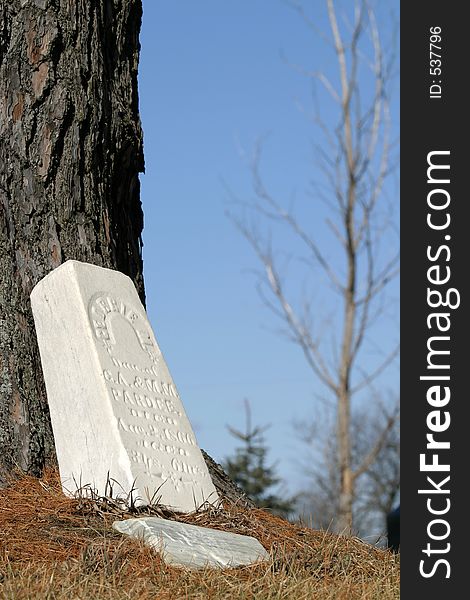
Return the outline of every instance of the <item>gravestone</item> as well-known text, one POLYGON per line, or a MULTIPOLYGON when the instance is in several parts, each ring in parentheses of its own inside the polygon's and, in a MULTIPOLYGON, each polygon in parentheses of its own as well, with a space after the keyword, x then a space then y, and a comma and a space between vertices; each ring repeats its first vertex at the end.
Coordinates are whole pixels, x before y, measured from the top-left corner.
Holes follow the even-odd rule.
POLYGON ((147 517, 113 522, 113 528, 122 533, 132 537, 141 538, 148 545, 161 552, 165 561, 170 564, 197 568, 206 566, 223 568, 252 564, 259 561, 269 560, 269 555, 257 539, 253 537, 186 524, 167 520, 156 517, 147 517))
POLYGON ((130 278, 119 272, 76 261, 70 260, 55 269, 37 284, 30 295, 47 394, 62 485, 68 496, 78 492, 85 495, 92 490, 100 496, 109 494, 111 482, 114 497, 126 498, 138 505, 156 501, 176 511, 190 512, 206 501, 217 505, 218 496, 181 401, 135 288, 130 278))

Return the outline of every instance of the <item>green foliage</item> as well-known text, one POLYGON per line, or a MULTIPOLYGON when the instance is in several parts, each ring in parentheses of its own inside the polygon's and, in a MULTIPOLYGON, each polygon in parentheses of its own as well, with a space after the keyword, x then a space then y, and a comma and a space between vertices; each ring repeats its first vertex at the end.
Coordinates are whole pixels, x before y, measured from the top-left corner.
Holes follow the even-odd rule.
POLYGON ((242 443, 236 448, 234 456, 225 458, 223 466, 230 478, 238 484, 258 507, 268 509, 275 514, 287 518, 293 511, 296 498, 287 496, 280 492, 276 493, 272 490, 283 481, 276 474, 275 465, 267 466, 267 459, 268 449, 265 442, 264 433, 268 427, 252 426, 249 403, 245 400, 246 421, 247 420, 245 434, 229 426, 230 433, 242 443))

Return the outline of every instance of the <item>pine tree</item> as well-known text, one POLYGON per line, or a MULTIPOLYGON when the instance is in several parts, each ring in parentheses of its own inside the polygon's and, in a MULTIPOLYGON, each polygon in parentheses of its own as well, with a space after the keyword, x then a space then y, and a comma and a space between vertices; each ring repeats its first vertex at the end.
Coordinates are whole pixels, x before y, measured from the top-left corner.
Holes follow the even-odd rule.
POLYGON ((33 2, 0 0, 0 488, 17 468, 37 476, 46 464, 54 461, 54 443, 29 298, 33 286, 53 269, 70 258, 118 270, 130 276, 144 302, 144 291, 141 236, 143 220, 139 191, 139 174, 144 168, 142 137, 138 108, 137 72, 142 5, 140 0, 124 0, 120 2, 75 2, 48 0, 33 2))
MULTIPOLYGON (((143 0, 127 0, 99 2, 0 0, 0 489, 18 469, 38 477, 46 464, 56 464, 53 435, 29 298, 33 285, 69 258, 117 270, 130 275, 145 306, 142 253, 143 214, 141 205, 139 175, 144 169, 142 134, 138 109, 137 72, 140 46, 139 39, 143 0)), ((208 455, 204 454, 211 475, 220 494, 236 501, 239 493, 208 455)))
POLYGON ((230 478, 240 486, 251 500, 260 508, 267 508, 275 514, 287 518, 294 508, 295 497, 284 497, 271 491, 283 481, 276 474, 276 465, 267 465, 268 448, 265 440, 264 433, 268 427, 252 426, 251 421, 251 412, 249 402, 245 399, 246 426, 245 434, 229 426, 228 429, 232 435, 242 443, 235 451, 235 456, 225 458, 223 466, 230 478))

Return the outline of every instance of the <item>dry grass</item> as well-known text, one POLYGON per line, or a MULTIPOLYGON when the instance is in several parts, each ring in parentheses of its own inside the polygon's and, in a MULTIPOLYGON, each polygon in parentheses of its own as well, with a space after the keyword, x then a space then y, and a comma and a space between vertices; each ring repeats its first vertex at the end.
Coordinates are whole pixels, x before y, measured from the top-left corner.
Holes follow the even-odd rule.
POLYGON ((91 500, 76 500, 67 498, 62 494, 56 471, 50 471, 40 480, 23 476, 0 494, 0 598, 7 600, 58 599, 92 600, 151 599, 172 600, 239 599, 268 600, 291 598, 302 600, 356 600, 397 600, 399 596, 399 559, 388 552, 374 548, 354 538, 341 537, 295 525, 261 510, 246 510, 232 505, 222 509, 213 509, 188 515, 162 514, 168 518, 256 537, 271 554, 270 562, 254 566, 221 570, 212 569, 192 570, 167 566, 156 552, 137 541, 125 538, 111 528, 112 521, 126 517, 111 504, 106 506, 91 500))

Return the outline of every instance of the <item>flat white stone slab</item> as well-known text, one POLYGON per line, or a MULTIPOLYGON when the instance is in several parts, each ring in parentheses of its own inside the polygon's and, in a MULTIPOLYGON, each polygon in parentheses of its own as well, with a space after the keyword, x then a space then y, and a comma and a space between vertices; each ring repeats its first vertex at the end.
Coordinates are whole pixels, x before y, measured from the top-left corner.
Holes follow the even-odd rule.
POLYGON ((171 521, 155 517, 146 517, 113 522, 113 528, 122 533, 134 537, 143 539, 145 543, 161 552, 166 562, 171 564, 196 568, 207 566, 214 567, 232 567, 251 564, 258 561, 269 560, 269 555, 259 541, 252 537, 171 521))
POLYGON ((89 485, 100 495, 109 495, 108 476, 113 483, 113 497, 125 497, 132 492, 132 498, 138 505, 156 501, 177 511, 190 512, 205 501, 217 503, 218 497, 175 385, 169 372, 131 278, 119 272, 76 261, 67 261, 40 281, 32 291, 31 301, 44 375, 63 490, 71 496, 80 487, 89 485))

